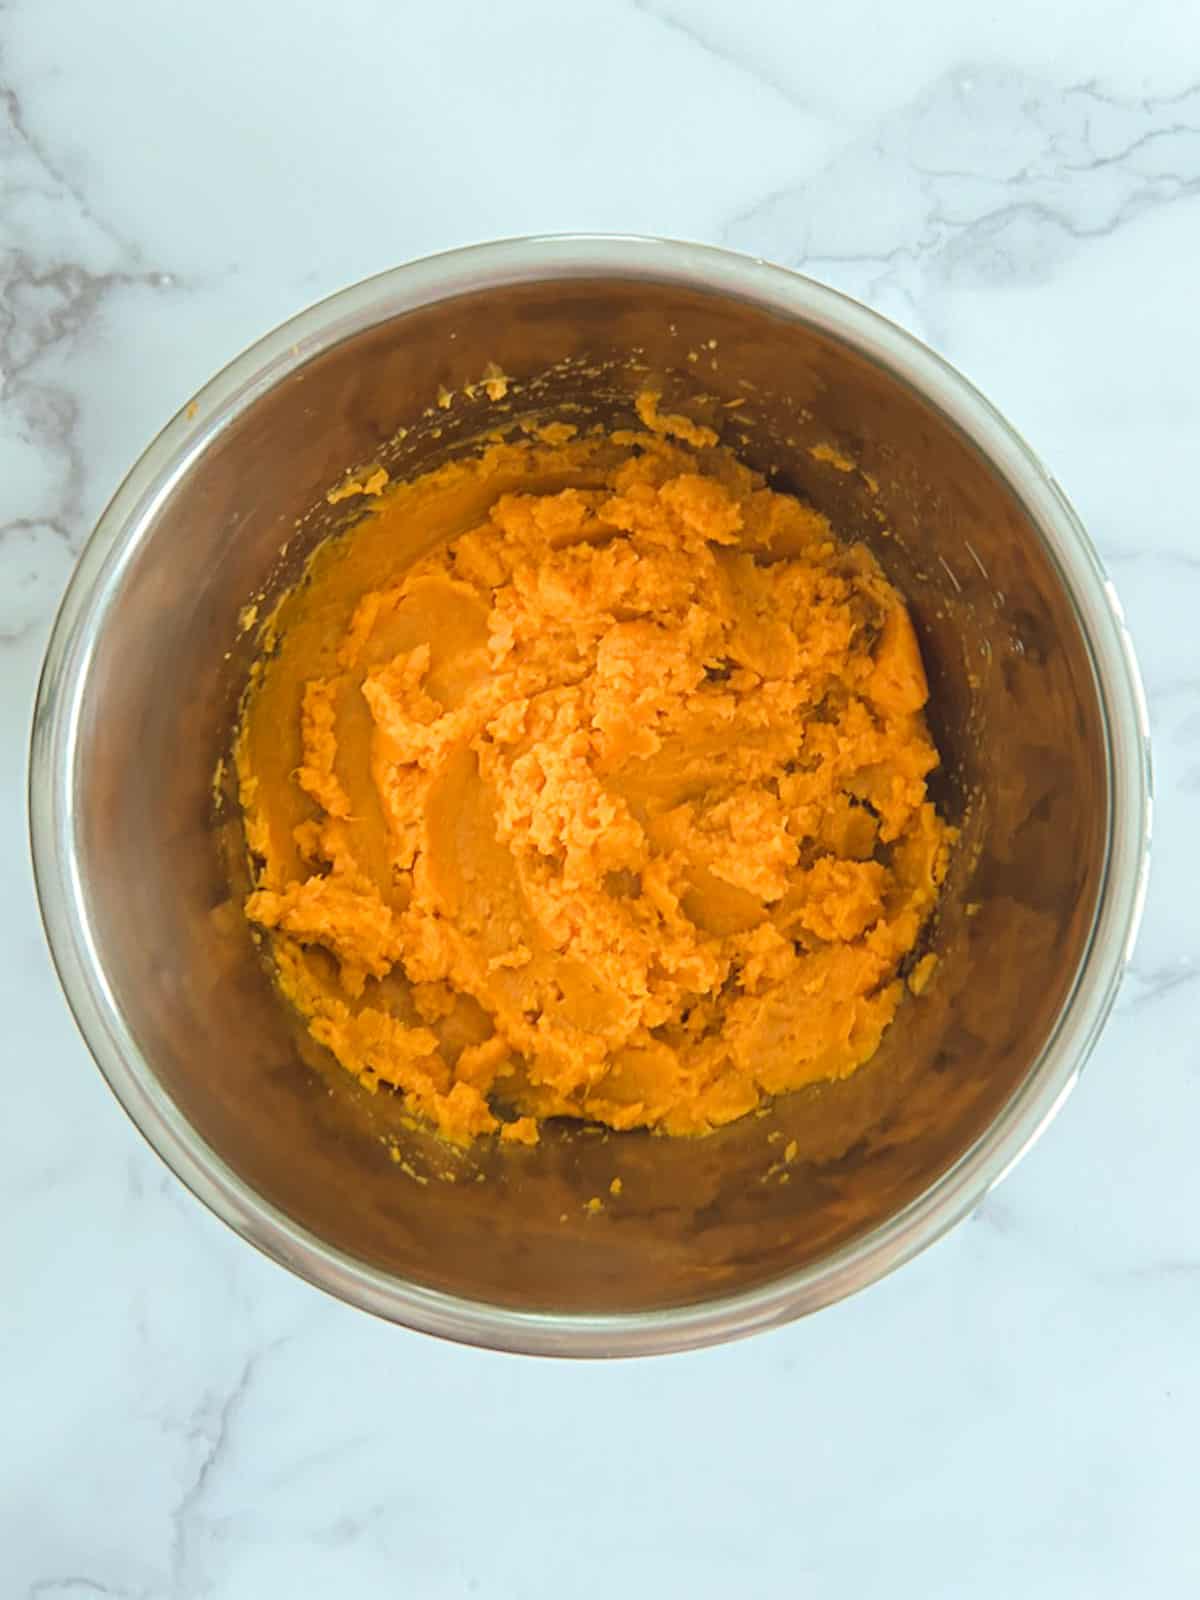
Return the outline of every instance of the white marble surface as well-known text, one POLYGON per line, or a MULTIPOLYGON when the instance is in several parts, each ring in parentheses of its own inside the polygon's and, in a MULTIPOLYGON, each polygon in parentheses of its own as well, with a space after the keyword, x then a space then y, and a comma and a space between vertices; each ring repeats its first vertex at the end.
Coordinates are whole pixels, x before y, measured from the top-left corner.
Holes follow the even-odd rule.
POLYGON ((0 12, 0 837, 0 1026, 6 1098, 0 1120, 0 1599, 261 1600, 276 1596, 633 1596, 1062 1597, 1193 1596, 1200 1588, 1194 1469, 1200 1425, 1200 1054, 1198 1050, 1200 737, 1198 446, 1200 439, 1200 17, 1193 0, 798 5, 785 0, 513 0, 471 3, 9 0, 0 12), (1135 968, 1090 1071, 1054 1129, 973 1220, 892 1280, 812 1321, 729 1349, 641 1364, 563 1365, 471 1353, 392 1329, 326 1299, 251 1252, 196 1205, 132 1132, 74 1034, 42 948, 23 841, 24 742, 39 655, 74 554, 122 472, 169 413, 241 345, 322 293, 405 258, 487 236, 579 228, 654 232, 728 243, 803 266, 897 316, 965 369, 1034 441, 1069 489, 1111 565, 1140 647, 1157 737, 1157 866, 1135 968))

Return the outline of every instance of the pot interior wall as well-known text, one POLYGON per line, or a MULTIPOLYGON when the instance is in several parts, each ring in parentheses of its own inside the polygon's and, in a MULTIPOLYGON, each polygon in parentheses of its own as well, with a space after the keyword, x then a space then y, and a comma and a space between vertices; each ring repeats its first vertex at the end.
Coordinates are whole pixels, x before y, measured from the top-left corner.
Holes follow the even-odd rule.
POLYGON ((185 1115, 247 1183, 322 1239, 393 1274, 457 1294, 527 1309, 624 1311, 682 1304, 753 1286, 812 1260, 893 1215, 968 1149, 1020 1085, 1053 1030, 1085 950, 1102 875, 1108 811, 1104 732, 1089 654, 1057 574, 1014 494, 947 420, 895 378, 807 323, 669 283, 612 278, 518 285, 462 296, 377 324, 312 359, 230 421, 167 497, 128 564, 98 644, 77 756, 78 862, 106 978, 143 1053, 185 1115), (553 1127, 538 1146, 455 1153, 403 1125, 394 1100, 361 1092, 287 1017, 250 940, 226 871, 243 858, 237 811, 213 791, 255 639, 238 628, 246 601, 291 581, 314 542, 355 513, 323 498, 349 467, 378 460, 403 475, 467 448, 485 427, 529 411, 608 421, 631 416, 631 395, 649 379, 694 415, 715 421, 744 458, 826 511, 843 534, 866 539, 910 600, 930 673, 934 732, 946 761, 935 792, 963 833, 931 945, 942 959, 927 993, 905 1003, 876 1058, 849 1081, 796 1094, 701 1141, 553 1127), (504 403, 460 397, 492 361, 514 380, 504 403), (855 464, 850 471, 809 451, 827 443, 855 464), (439 385, 461 394, 449 413, 432 406, 439 385), (784 1173, 780 1153, 794 1139, 799 1155, 784 1173), (607 1198, 601 1215, 583 1209, 593 1195, 607 1198))

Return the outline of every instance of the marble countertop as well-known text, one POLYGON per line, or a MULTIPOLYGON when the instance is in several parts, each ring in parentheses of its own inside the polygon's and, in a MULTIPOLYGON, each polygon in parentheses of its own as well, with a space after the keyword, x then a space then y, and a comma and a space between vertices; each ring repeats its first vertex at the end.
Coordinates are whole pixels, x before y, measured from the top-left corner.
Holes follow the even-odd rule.
POLYGON ((1072 0, 979 7, 934 0, 813 8, 772 0, 523 0, 419 6, 370 0, 162 5, 159 0, 11 0, 0 9, 0 823, 0 998, 7 1102, 0 1120, 0 1231, 6 1275, 0 1333, 0 1600, 263 1600, 276 1596, 657 1596, 1118 1597, 1200 1591, 1194 1479, 1200 1420, 1200 1051, 1199 1047, 1200 561, 1196 466, 1200 426, 1200 14, 1184 0, 1072 0), (654 232, 728 244, 799 266, 893 315, 962 367, 1032 440, 1066 486, 1104 553, 1133 625, 1150 696, 1157 765, 1156 869, 1135 964, 1099 1050, 1055 1127, 972 1219, 898 1275, 812 1320, 730 1348, 642 1363, 558 1364, 471 1352, 390 1328, 322 1296, 251 1251, 192 1200, 124 1120, 72 1028, 42 944, 23 841, 25 740, 35 679, 52 612, 82 540, 124 470, 170 413, 240 347, 310 300, 403 259, 490 236, 574 229, 654 232))

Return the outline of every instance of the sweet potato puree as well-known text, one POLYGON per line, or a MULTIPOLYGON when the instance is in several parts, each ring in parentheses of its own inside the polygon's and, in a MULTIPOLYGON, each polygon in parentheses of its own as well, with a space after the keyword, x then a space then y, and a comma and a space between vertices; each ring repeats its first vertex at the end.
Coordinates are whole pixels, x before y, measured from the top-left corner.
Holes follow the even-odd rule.
POLYGON ((938 756, 923 720, 927 683, 907 609, 864 545, 843 543, 818 512, 767 487, 696 423, 659 414, 654 396, 641 396, 643 430, 579 436, 566 423, 493 443, 478 455, 386 492, 350 532, 326 543, 277 612, 247 697, 237 748, 239 786, 256 885, 245 911, 268 939, 279 985, 317 1039, 368 1087, 388 1086, 454 1142, 485 1134, 532 1142, 547 1116, 697 1135, 749 1112, 768 1096, 851 1073, 871 1056, 900 1004, 907 966, 942 879, 950 834, 925 792, 938 756))

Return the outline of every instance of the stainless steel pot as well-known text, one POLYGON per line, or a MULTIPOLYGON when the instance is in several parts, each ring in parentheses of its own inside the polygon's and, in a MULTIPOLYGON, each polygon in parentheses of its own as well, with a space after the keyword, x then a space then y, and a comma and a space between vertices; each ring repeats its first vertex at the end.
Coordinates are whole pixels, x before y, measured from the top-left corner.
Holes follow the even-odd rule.
POLYGON ((724 1340, 822 1307, 905 1261, 967 1213, 1031 1143, 1069 1090, 1110 1009, 1143 901, 1150 805, 1146 717, 1134 660, 1112 588, 1071 507, 1025 443, 963 378, 901 330, 829 289, 767 264, 696 246, 638 239, 567 237, 489 244, 401 267, 334 296, 272 333, 219 374, 149 447, 109 506, 81 558, 52 633, 35 714, 29 800, 42 916, 65 992, 92 1053, 130 1117, 192 1191, 251 1242, 314 1283, 376 1313, 444 1336, 514 1350, 587 1356, 662 1351, 724 1340), (255 641, 238 626, 246 602, 294 578, 309 548, 348 514, 323 496, 349 466, 377 460, 404 474, 464 449, 497 414, 485 399, 444 412, 432 404, 439 386, 459 392, 491 362, 511 377, 510 414, 577 406, 585 417, 620 418, 649 375, 695 414, 718 416, 741 455, 827 511, 842 531, 868 539, 911 601, 931 676, 934 730, 946 760, 938 798, 964 831, 934 937, 941 964, 926 994, 905 1004, 876 1059, 847 1082, 799 1093, 700 1142, 553 1130, 536 1149, 486 1149, 458 1160, 314 1053, 275 997, 228 886, 241 854, 237 815, 213 788, 255 641), (617 1174, 623 1190, 597 1213, 586 1206, 617 1174))

